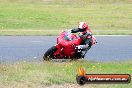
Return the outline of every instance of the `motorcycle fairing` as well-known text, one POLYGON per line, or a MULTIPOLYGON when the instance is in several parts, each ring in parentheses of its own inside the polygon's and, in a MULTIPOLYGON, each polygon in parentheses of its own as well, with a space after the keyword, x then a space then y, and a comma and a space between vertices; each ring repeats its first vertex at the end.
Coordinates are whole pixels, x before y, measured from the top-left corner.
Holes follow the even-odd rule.
POLYGON ((81 43, 81 38, 74 34, 67 34, 67 32, 62 32, 58 38, 57 37, 57 42, 56 47, 59 49, 54 53, 54 57, 59 59, 60 58, 73 58, 75 55, 75 51, 76 53, 75 47, 81 43))

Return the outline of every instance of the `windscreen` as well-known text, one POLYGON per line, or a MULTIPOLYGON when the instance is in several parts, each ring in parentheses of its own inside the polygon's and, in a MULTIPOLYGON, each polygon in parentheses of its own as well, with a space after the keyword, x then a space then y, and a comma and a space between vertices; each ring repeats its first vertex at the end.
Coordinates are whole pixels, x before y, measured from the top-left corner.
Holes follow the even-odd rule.
POLYGON ((65 35, 64 38, 64 40, 71 41, 73 41, 76 37, 72 34, 68 34, 70 35, 65 35))

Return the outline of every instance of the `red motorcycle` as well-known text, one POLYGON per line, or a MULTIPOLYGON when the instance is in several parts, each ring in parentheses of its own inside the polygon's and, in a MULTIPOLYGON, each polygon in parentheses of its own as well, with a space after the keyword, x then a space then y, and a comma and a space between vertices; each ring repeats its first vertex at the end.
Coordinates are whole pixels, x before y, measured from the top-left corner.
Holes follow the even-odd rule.
MULTIPOLYGON (((43 57, 44 60, 49 61, 47 60, 58 59, 75 59, 84 58, 85 55, 90 48, 88 48, 85 50, 81 50, 76 48, 76 46, 80 45, 82 41, 82 40, 78 35, 74 34, 73 34, 65 31, 61 33, 57 39, 57 44, 48 49, 45 53, 43 57)), ((96 39, 93 35, 92 37, 92 44, 93 46, 96 42, 96 39)))

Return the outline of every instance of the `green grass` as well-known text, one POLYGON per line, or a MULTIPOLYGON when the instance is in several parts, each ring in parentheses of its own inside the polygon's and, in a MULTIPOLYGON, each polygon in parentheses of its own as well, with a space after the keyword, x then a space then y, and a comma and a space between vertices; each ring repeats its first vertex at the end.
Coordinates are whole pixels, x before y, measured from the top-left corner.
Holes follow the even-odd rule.
MULTIPOLYGON (((29 87, 35 87, 33 88, 40 86, 48 86, 54 84, 59 84, 72 83, 76 83, 76 78, 75 78, 77 74, 77 70, 80 66, 84 67, 88 74, 96 74, 94 73, 101 74, 99 73, 106 74, 131 74, 132 76, 132 61, 116 62, 98 62, 80 61, 73 61, 71 62, 46 62, 42 63, 26 62, 20 62, 13 64, 0 64, 0 86, 4 87, 3 88, 16 86, 14 87, 17 88, 23 88, 20 86, 29 87)), ((123 87, 130 88, 132 85, 132 83, 128 84, 114 84, 110 85, 102 84, 99 85, 95 84, 91 84, 92 88, 96 88, 97 86, 100 88, 104 87, 111 88, 125 88, 123 87)))
POLYGON ((62 30, 78 27, 77 26, 79 21, 85 21, 89 23, 90 27, 93 31, 94 34, 117 34, 132 35, 132 7, 132 1, 130 0, 79 0, 68 0, 70 1, 64 0, 65 1, 57 0, 8 0, 0 0, 0 35, 58 35, 61 29, 62 30), (45 32, 43 31, 48 31, 46 30, 54 30, 51 32, 45 32), (41 33, 37 30, 40 30, 45 33, 41 33), (32 30, 31 32, 25 31, 27 30, 32 30), (13 31, 11 30, 15 30, 15 32, 13 31), (56 32, 53 31, 55 30, 56 32))

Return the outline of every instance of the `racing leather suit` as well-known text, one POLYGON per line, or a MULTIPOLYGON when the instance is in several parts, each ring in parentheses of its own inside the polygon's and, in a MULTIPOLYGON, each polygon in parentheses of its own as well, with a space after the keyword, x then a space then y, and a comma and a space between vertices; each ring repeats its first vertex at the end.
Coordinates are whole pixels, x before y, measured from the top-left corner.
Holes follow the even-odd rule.
POLYGON ((92 32, 87 30, 85 32, 78 28, 74 28, 76 29, 72 29, 71 32, 72 33, 83 32, 79 34, 79 36, 82 40, 81 44, 76 47, 79 49, 85 50, 89 48, 90 49, 92 45, 92 32))

